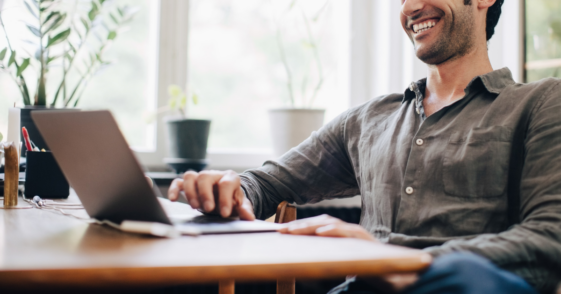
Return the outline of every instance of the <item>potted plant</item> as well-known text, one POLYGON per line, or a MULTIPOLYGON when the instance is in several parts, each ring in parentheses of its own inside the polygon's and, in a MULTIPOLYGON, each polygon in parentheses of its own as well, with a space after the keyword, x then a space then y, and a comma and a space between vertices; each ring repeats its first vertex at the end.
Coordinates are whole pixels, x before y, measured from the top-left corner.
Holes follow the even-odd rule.
MULTIPOLYGON (((90 80, 99 70, 111 64, 104 59, 104 53, 120 32, 121 27, 131 20, 136 11, 126 6, 109 8, 106 0, 91 0, 86 2, 87 9, 82 9, 84 2, 75 0, 71 9, 64 5, 62 0, 22 0, 23 5, 32 17, 33 21, 25 24, 29 31, 28 41, 16 48, 7 32, 5 24, 0 14, 0 25, 7 41, 7 48, 0 48, 0 70, 10 75, 19 88, 24 106, 21 110, 21 126, 26 127, 35 144, 43 148, 47 147, 30 116, 32 110, 48 110, 57 107, 76 107, 90 80), (55 82, 47 83, 50 70, 61 70, 61 79, 55 82), (31 85, 36 90, 31 93, 31 85)), ((24 155, 26 150, 24 145, 22 152, 24 155)))
POLYGON ((311 27, 313 21, 317 21, 329 3, 326 1, 325 5, 317 12, 312 20, 307 15, 301 7, 297 5, 297 1, 292 1, 286 12, 289 12, 296 8, 299 9, 306 32, 306 36, 302 41, 302 50, 311 50, 311 54, 312 58, 311 63, 315 63, 316 77, 309 74, 305 75, 299 83, 301 90, 298 96, 295 90, 295 78, 290 66, 283 42, 280 25, 277 24, 276 41, 282 64, 286 73, 286 86, 289 98, 290 107, 273 109, 269 110, 269 115, 273 145, 274 155, 279 156, 296 146, 309 137, 312 132, 317 130, 322 127, 325 114, 325 109, 317 109, 313 108, 314 103, 323 85, 325 78, 319 53, 318 44, 312 34, 311 27))
POLYGON ((205 168, 208 163, 207 157, 207 150, 211 121, 203 119, 192 119, 187 117, 187 105, 189 99, 194 105, 198 105, 198 96, 193 90, 187 95, 178 85, 171 85, 168 90, 170 96, 168 106, 160 111, 170 111, 175 113, 175 115, 170 115, 165 118, 167 129, 169 158, 164 158, 164 162, 178 173, 182 173, 189 170, 199 171, 205 168))

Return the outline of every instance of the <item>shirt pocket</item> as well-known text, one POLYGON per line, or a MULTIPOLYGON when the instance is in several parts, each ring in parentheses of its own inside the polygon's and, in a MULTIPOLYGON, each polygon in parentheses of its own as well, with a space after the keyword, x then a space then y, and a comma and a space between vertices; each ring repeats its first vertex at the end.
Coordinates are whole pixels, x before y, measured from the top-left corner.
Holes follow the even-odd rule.
POLYGON ((503 195, 507 185, 508 171, 511 147, 511 130, 505 127, 498 126, 487 128, 475 128, 466 133, 454 132, 451 136, 445 151, 443 162, 443 181, 445 193, 452 196, 463 197, 473 197, 477 198, 488 197, 497 197, 503 195))

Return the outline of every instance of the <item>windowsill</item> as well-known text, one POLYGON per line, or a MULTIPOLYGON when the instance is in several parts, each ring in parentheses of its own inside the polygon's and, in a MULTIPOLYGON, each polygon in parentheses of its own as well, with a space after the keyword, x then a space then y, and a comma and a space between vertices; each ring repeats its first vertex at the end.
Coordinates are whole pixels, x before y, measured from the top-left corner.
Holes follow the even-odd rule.
MULTIPOLYGON (((224 170, 233 170, 237 172, 242 172, 248 169, 260 167, 267 160, 276 159, 271 150, 263 149, 208 149, 207 158, 209 161, 209 166, 205 169, 224 170)), ((148 162, 143 162, 143 158, 154 153, 139 151, 135 150, 138 157, 150 171, 165 171, 169 169, 163 162, 163 157, 159 159, 153 159, 148 162)))

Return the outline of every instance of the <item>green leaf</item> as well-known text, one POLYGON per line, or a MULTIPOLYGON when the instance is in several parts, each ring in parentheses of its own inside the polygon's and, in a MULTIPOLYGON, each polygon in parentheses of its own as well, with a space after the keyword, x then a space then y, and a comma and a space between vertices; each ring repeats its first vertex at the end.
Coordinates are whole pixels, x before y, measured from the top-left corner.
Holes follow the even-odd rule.
POLYGON ((43 12, 49 9, 53 3, 53 1, 51 0, 40 0, 39 3, 39 11, 42 12, 43 12))
POLYGON ((5 48, 1 51, 0 52, 0 61, 4 61, 2 60, 4 59, 7 52, 7 48, 5 48))
POLYGON ((12 65, 15 61, 16 55, 16 51, 12 51, 12 52, 9 59, 8 66, 8 67, 12 65))
POLYGON ((560 39, 561 39, 561 21, 553 21, 550 23, 550 27, 553 33, 560 39))
POLYGON ((94 1, 92 1, 92 5, 90 11, 88 13, 88 17, 90 21, 93 21, 99 13, 99 7, 98 7, 96 2, 94 1))
POLYGON ((0 134, 0 141, 4 140, 3 139, 3 136, 1 132, 0 134))
POLYGON ((50 13, 45 19, 42 24, 44 25, 48 23, 54 16, 60 15, 60 12, 56 11, 54 11, 50 13))
POLYGON ((109 13, 109 15, 113 22, 117 25, 119 24, 119 23, 116 17, 111 13, 109 13))
POLYGON ((193 104, 196 105, 198 104, 199 100, 199 96, 195 93, 193 93, 192 98, 193 104))
POLYGON ((288 8, 288 11, 292 10, 296 4, 297 2, 297 0, 293 0, 290 4, 288 8))
POLYGON ((28 66, 30 62, 30 60, 31 59, 27 58, 23 60, 22 64, 18 67, 16 76, 21 76, 23 72, 28 66))
POLYGON ((24 3, 29 12, 36 18, 39 18, 37 13, 36 13, 34 9, 32 9, 32 8, 27 1, 24 1, 24 3))
POLYGON ((68 44, 70 48, 71 52, 76 53, 77 51, 74 45, 70 42, 68 42, 68 44))
POLYGON ((123 9, 122 9, 119 7, 117 7, 118 14, 122 17, 124 16, 124 12, 123 9))
POLYGON ((71 32, 71 30, 70 28, 66 30, 61 32, 53 37, 54 38, 49 38, 46 48, 50 48, 49 47, 57 44, 62 42, 67 39, 71 32))
POLYGON ((48 64, 57 59, 62 56, 52 56, 54 57, 49 57, 47 60, 47 64, 48 64))
POLYGON ((39 29, 30 25, 27 25, 28 28, 35 36, 40 37, 41 37, 41 33, 39 29))
POLYGON ((168 93, 170 96, 175 98, 176 97, 180 96, 183 92, 181 88, 177 85, 173 84, 168 87, 168 93))
POLYGON ((184 94, 179 97, 179 106, 180 108, 184 108, 187 102, 187 96, 184 94))
POLYGON ((83 17, 80 18, 80 19, 87 33, 90 29, 90 26, 88 21, 83 17))
POLYGON ((48 28, 44 30, 43 34, 45 35, 49 33, 51 31, 56 30, 59 26, 63 24, 66 17, 66 14, 61 14, 54 19, 52 23, 48 28))
POLYGON ((117 35, 116 31, 110 31, 107 37, 108 40, 113 40, 115 39, 117 35))

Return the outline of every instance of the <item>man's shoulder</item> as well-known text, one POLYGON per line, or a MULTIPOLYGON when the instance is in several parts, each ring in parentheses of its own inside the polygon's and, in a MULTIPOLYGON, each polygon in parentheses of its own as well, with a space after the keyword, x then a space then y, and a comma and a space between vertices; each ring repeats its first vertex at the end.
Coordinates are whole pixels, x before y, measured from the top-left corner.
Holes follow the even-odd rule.
POLYGON ((505 88, 510 91, 525 92, 531 95, 541 95, 549 93, 552 91, 561 91, 561 78, 548 77, 550 78, 545 78, 537 81, 526 83, 515 83, 505 88))
POLYGON ((400 108, 404 98, 404 93, 394 93, 375 97, 371 99, 360 105, 356 106, 352 108, 347 111, 347 117, 350 118, 354 117, 358 118, 366 116, 371 117, 374 115, 389 114, 400 108))

